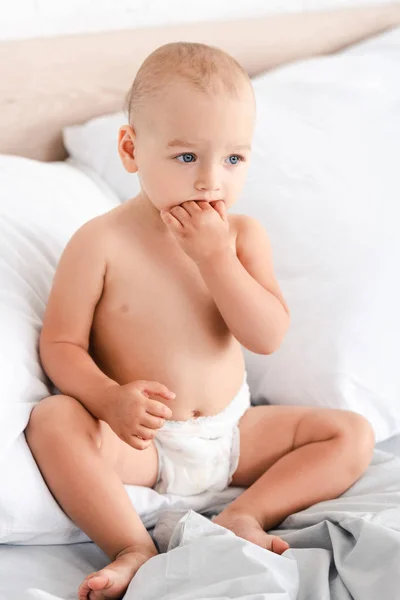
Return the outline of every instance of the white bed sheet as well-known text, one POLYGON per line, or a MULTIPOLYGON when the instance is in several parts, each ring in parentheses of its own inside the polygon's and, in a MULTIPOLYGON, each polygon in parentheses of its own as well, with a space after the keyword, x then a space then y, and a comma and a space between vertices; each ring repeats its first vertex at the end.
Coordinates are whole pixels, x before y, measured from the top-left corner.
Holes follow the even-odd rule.
POLYGON ((87 574, 104 566, 107 562, 107 556, 93 543, 82 543, 69 545, 51 546, 14 546, 6 545, 0 546, 0 600, 77 600, 77 588, 87 574))
POLYGON ((400 435, 396 435, 387 440, 376 445, 376 448, 395 455, 395 456, 400 457, 400 435))
MULTIPOLYGON (((94 543, 79 543, 81 544, 41 546, 22 546, 0 545, 0 600, 77 600, 76 592, 79 585, 87 574, 106 565, 108 561, 107 557, 94 543)), ((390 452, 400 457, 400 435, 378 445, 377 448, 390 452)))

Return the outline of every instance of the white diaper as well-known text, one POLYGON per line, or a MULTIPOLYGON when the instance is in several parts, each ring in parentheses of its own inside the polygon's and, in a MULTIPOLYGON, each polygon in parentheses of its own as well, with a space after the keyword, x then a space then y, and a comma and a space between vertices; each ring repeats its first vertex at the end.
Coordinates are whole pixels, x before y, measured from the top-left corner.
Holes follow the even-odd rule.
POLYGON ((158 452, 159 466, 158 480, 153 488, 160 493, 169 493, 184 496, 196 495, 209 490, 221 491, 227 488, 237 467, 239 461, 240 445, 238 422, 250 405, 250 395, 246 377, 239 391, 231 403, 221 412, 215 415, 193 418, 186 421, 166 421, 165 425, 159 430, 154 441, 158 452))

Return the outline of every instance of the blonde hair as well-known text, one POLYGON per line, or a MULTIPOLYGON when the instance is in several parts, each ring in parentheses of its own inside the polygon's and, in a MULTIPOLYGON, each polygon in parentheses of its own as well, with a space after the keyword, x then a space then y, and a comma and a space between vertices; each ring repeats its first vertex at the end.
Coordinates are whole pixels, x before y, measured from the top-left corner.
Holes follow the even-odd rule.
POLYGON ((148 56, 142 64, 128 92, 125 109, 130 123, 136 121, 136 117, 142 107, 152 98, 156 96, 168 86, 179 80, 184 81, 198 90, 205 93, 216 93, 224 91, 233 96, 237 96, 245 83, 252 87, 247 73, 235 59, 220 49, 200 43, 176 42, 161 46, 148 56))

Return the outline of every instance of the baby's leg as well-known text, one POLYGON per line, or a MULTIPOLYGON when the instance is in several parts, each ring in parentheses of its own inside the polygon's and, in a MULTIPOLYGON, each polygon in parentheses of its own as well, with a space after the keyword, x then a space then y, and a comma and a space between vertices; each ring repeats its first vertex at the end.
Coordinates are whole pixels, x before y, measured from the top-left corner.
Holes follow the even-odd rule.
POLYGON ((288 546, 283 540, 268 535, 264 532, 275 527, 289 515, 322 501, 337 497, 350 487, 365 471, 371 459, 374 446, 374 435, 369 422, 360 415, 349 411, 304 407, 258 406, 249 409, 239 422, 240 438, 240 455, 238 467, 233 477, 232 484, 249 488, 214 519, 216 523, 234 531, 238 535, 281 554, 288 546))
POLYGON ((44 399, 33 410, 25 434, 34 457, 49 488, 64 511, 113 561, 108 567, 88 577, 79 588, 79 600, 89 599, 118 598, 122 596, 139 567, 157 552, 152 540, 134 509, 122 483, 153 487, 157 476, 158 460, 154 445, 143 451, 136 450, 120 440, 108 425, 94 418, 78 401, 66 396, 59 395, 44 399))

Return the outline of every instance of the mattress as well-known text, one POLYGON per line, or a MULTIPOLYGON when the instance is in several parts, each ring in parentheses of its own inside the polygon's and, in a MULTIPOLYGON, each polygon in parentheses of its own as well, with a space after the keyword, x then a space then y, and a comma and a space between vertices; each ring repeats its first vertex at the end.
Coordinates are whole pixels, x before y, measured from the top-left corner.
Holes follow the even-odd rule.
MULTIPOLYGON (((44 546, 22 546, 0 545, 0 600, 75 600, 77 588, 87 574, 104 566, 108 562, 106 556, 95 544, 88 542, 79 544, 44 546)), ((377 448, 393 454, 400 458, 400 435, 376 446, 377 448)), ((375 476, 372 469, 366 488, 349 499, 354 503, 355 498, 359 498, 360 508, 365 513, 366 494, 371 494, 371 481, 375 476)), ((382 465, 378 465, 381 470, 376 471, 377 491, 387 484, 382 479, 378 480, 382 473, 382 465)), ((391 459, 400 465, 400 461, 386 455, 387 464, 385 473, 394 472, 392 468, 388 468, 391 459)), ((178 597, 187 598, 207 598, 212 596, 200 595, 183 595, 178 597)), ((249 560, 249 554, 248 550, 243 555, 238 564, 243 565, 245 560, 249 560)), ((325 597, 329 598, 336 597, 346 599, 350 597, 343 591, 343 595, 325 597)), ((299 564, 304 560, 304 554, 295 557, 299 564)), ((249 573, 254 571, 254 558, 249 569, 249 573)), ((236 595, 240 598, 254 598, 255 596, 236 595)), ((269 595, 261 595, 256 598, 269 598, 269 595)), ((278 597, 289 598, 292 596, 287 594, 278 597)), ((172 562, 165 568, 170 571, 172 562)), ((156 568, 162 572, 162 564, 156 568)), ((246 578, 246 586, 251 584, 246 578)), ((222 598, 222 595, 216 595, 215 598, 222 598)), ((395 597, 388 594, 385 598, 395 597)), ((289 523, 289 527, 293 527, 293 523, 289 523)), ((332 574, 332 566, 328 571, 332 574)), ((321 595, 320 600, 326 596, 321 595)), ((328 515, 333 515, 332 510, 328 515)), ((375 503, 377 497, 375 493, 375 503)))

